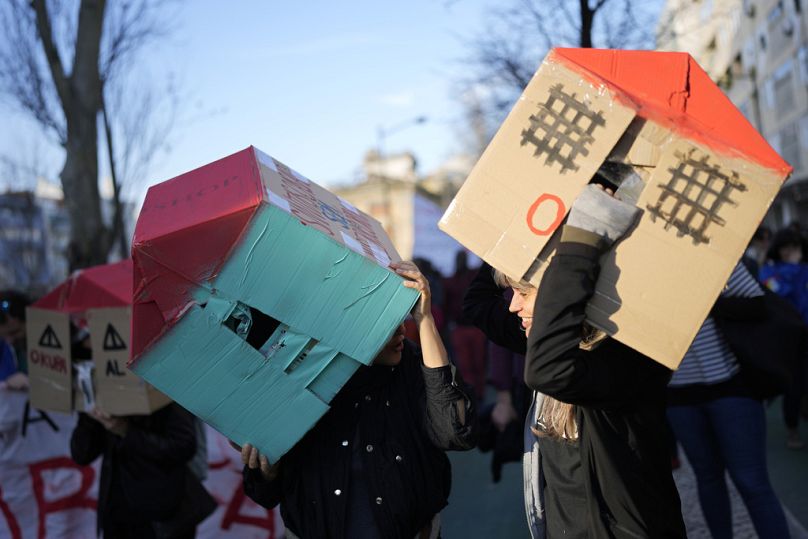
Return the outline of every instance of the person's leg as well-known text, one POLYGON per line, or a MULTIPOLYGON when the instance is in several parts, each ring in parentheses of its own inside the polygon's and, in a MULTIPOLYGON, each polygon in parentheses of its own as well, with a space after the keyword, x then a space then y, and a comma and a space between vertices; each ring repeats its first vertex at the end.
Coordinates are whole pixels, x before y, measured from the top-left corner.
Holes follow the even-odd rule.
POLYGON ((459 370, 465 382, 469 384, 475 391, 477 398, 481 400, 483 396, 477 386, 475 360, 476 354, 473 336, 470 337, 470 330, 476 329, 472 327, 457 325, 452 332, 452 342, 455 354, 454 358, 455 364, 459 370))
POLYGON ((487 339, 484 333, 475 327, 469 327, 469 333, 468 337, 471 344, 472 357, 471 361, 473 373, 473 379, 466 381, 472 384, 480 401, 484 400, 485 389, 487 382, 487 339))
POLYGON ((696 478, 700 503, 704 517, 713 539, 732 539, 732 521, 729 494, 724 474, 725 468, 711 424, 704 405, 694 405, 690 406, 669 406, 667 413, 669 423, 692 467, 696 478))
POLYGON ((766 421, 763 406, 760 401, 751 398, 729 397, 712 401, 709 405, 710 414, 728 471, 744 502, 760 539, 789 537, 788 527, 782 507, 770 483, 766 460, 766 421))

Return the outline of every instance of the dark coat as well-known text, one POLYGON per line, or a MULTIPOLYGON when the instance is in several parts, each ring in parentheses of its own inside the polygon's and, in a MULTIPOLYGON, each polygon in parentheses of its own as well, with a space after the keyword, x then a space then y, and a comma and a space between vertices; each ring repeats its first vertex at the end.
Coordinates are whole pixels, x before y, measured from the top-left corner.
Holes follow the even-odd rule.
POLYGON ((273 481, 265 481, 257 470, 244 469, 244 487, 247 495, 262 506, 270 509, 280 503, 282 517, 287 528, 301 538, 344 538, 351 485, 353 447, 358 443, 373 517, 381 537, 411 539, 446 505, 451 485, 451 468, 444 450, 466 450, 474 447, 476 435, 476 416, 473 404, 460 388, 462 382, 450 366, 431 369, 423 366, 419 351, 406 340, 401 362, 397 367, 374 366, 361 368, 332 401, 330 410, 303 439, 280 460, 279 474, 273 481), (460 423, 457 406, 458 401, 465 407, 465 424, 460 423))
POLYGON ((665 538, 686 537, 677 490, 672 478, 665 426, 665 394, 671 371, 658 363, 609 337, 592 351, 580 349, 586 305, 593 293, 599 270, 598 260, 601 253, 596 247, 580 243, 562 242, 544 275, 537 296, 530 335, 526 341, 517 316, 509 312, 488 266, 482 267, 463 303, 467 314, 494 342, 526 355, 525 380, 530 388, 560 401, 577 405, 580 452, 588 510, 586 517, 589 536, 598 538, 625 537, 665 538))
POLYGON ((90 465, 98 456, 103 456, 99 486, 98 529, 109 530, 136 526, 148 533, 152 530, 147 523, 169 517, 176 511, 182 498, 187 464, 194 455, 196 448, 194 420, 191 414, 174 402, 150 415, 128 417, 128 429, 124 438, 111 433, 98 422, 82 412, 71 438, 71 456, 78 465, 90 465))

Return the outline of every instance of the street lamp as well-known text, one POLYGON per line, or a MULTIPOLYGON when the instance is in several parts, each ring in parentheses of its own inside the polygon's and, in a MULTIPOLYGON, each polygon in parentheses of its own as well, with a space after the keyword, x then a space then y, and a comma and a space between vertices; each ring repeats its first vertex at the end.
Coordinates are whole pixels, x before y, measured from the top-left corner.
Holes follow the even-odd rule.
POLYGON ((380 125, 377 128, 377 150, 380 160, 384 154, 384 143, 387 137, 390 135, 416 125, 420 125, 426 123, 429 119, 425 116, 421 115, 388 127, 380 125))
POLYGON ((410 127, 423 124, 429 120, 426 116, 421 115, 388 127, 380 125, 377 128, 377 171, 378 179, 381 183, 382 193, 382 199, 386 227, 388 235, 395 240, 395 229, 392 217, 391 207, 389 178, 385 175, 385 166, 384 145, 386 138, 390 135, 404 130, 410 127))

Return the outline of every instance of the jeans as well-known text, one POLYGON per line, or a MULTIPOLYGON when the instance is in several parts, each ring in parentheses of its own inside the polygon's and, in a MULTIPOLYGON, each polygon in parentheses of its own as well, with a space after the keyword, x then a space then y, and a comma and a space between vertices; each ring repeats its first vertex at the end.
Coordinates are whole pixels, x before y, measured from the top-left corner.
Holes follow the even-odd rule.
POLYGON ((783 509, 769 481, 766 459, 766 428, 764 410, 761 402, 750 398, 729 397, 716 399, 699 405, 673 406, 668 407, 668 420, 695 472, 700 502, 707 524, 714 539, 732 539, 731 508, 724 470, 728 471, 744 502, 760 539, 777 538, 788 538, 789 534, 783 509))

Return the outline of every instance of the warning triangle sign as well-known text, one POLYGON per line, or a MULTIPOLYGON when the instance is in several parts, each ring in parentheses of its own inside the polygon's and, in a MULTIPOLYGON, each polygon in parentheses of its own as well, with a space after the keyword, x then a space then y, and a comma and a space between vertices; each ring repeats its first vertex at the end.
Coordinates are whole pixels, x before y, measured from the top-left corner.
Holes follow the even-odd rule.
POLYGON ((111 324, 107 324, 103 342, 103 350, 107 351, 126 350, 127 346, 123 339, 111 324))
POLYGON ((48 324, 38 342, 39 346, 47 348, 61 349, 62 346, 56 334, 50 324, 48 324))

